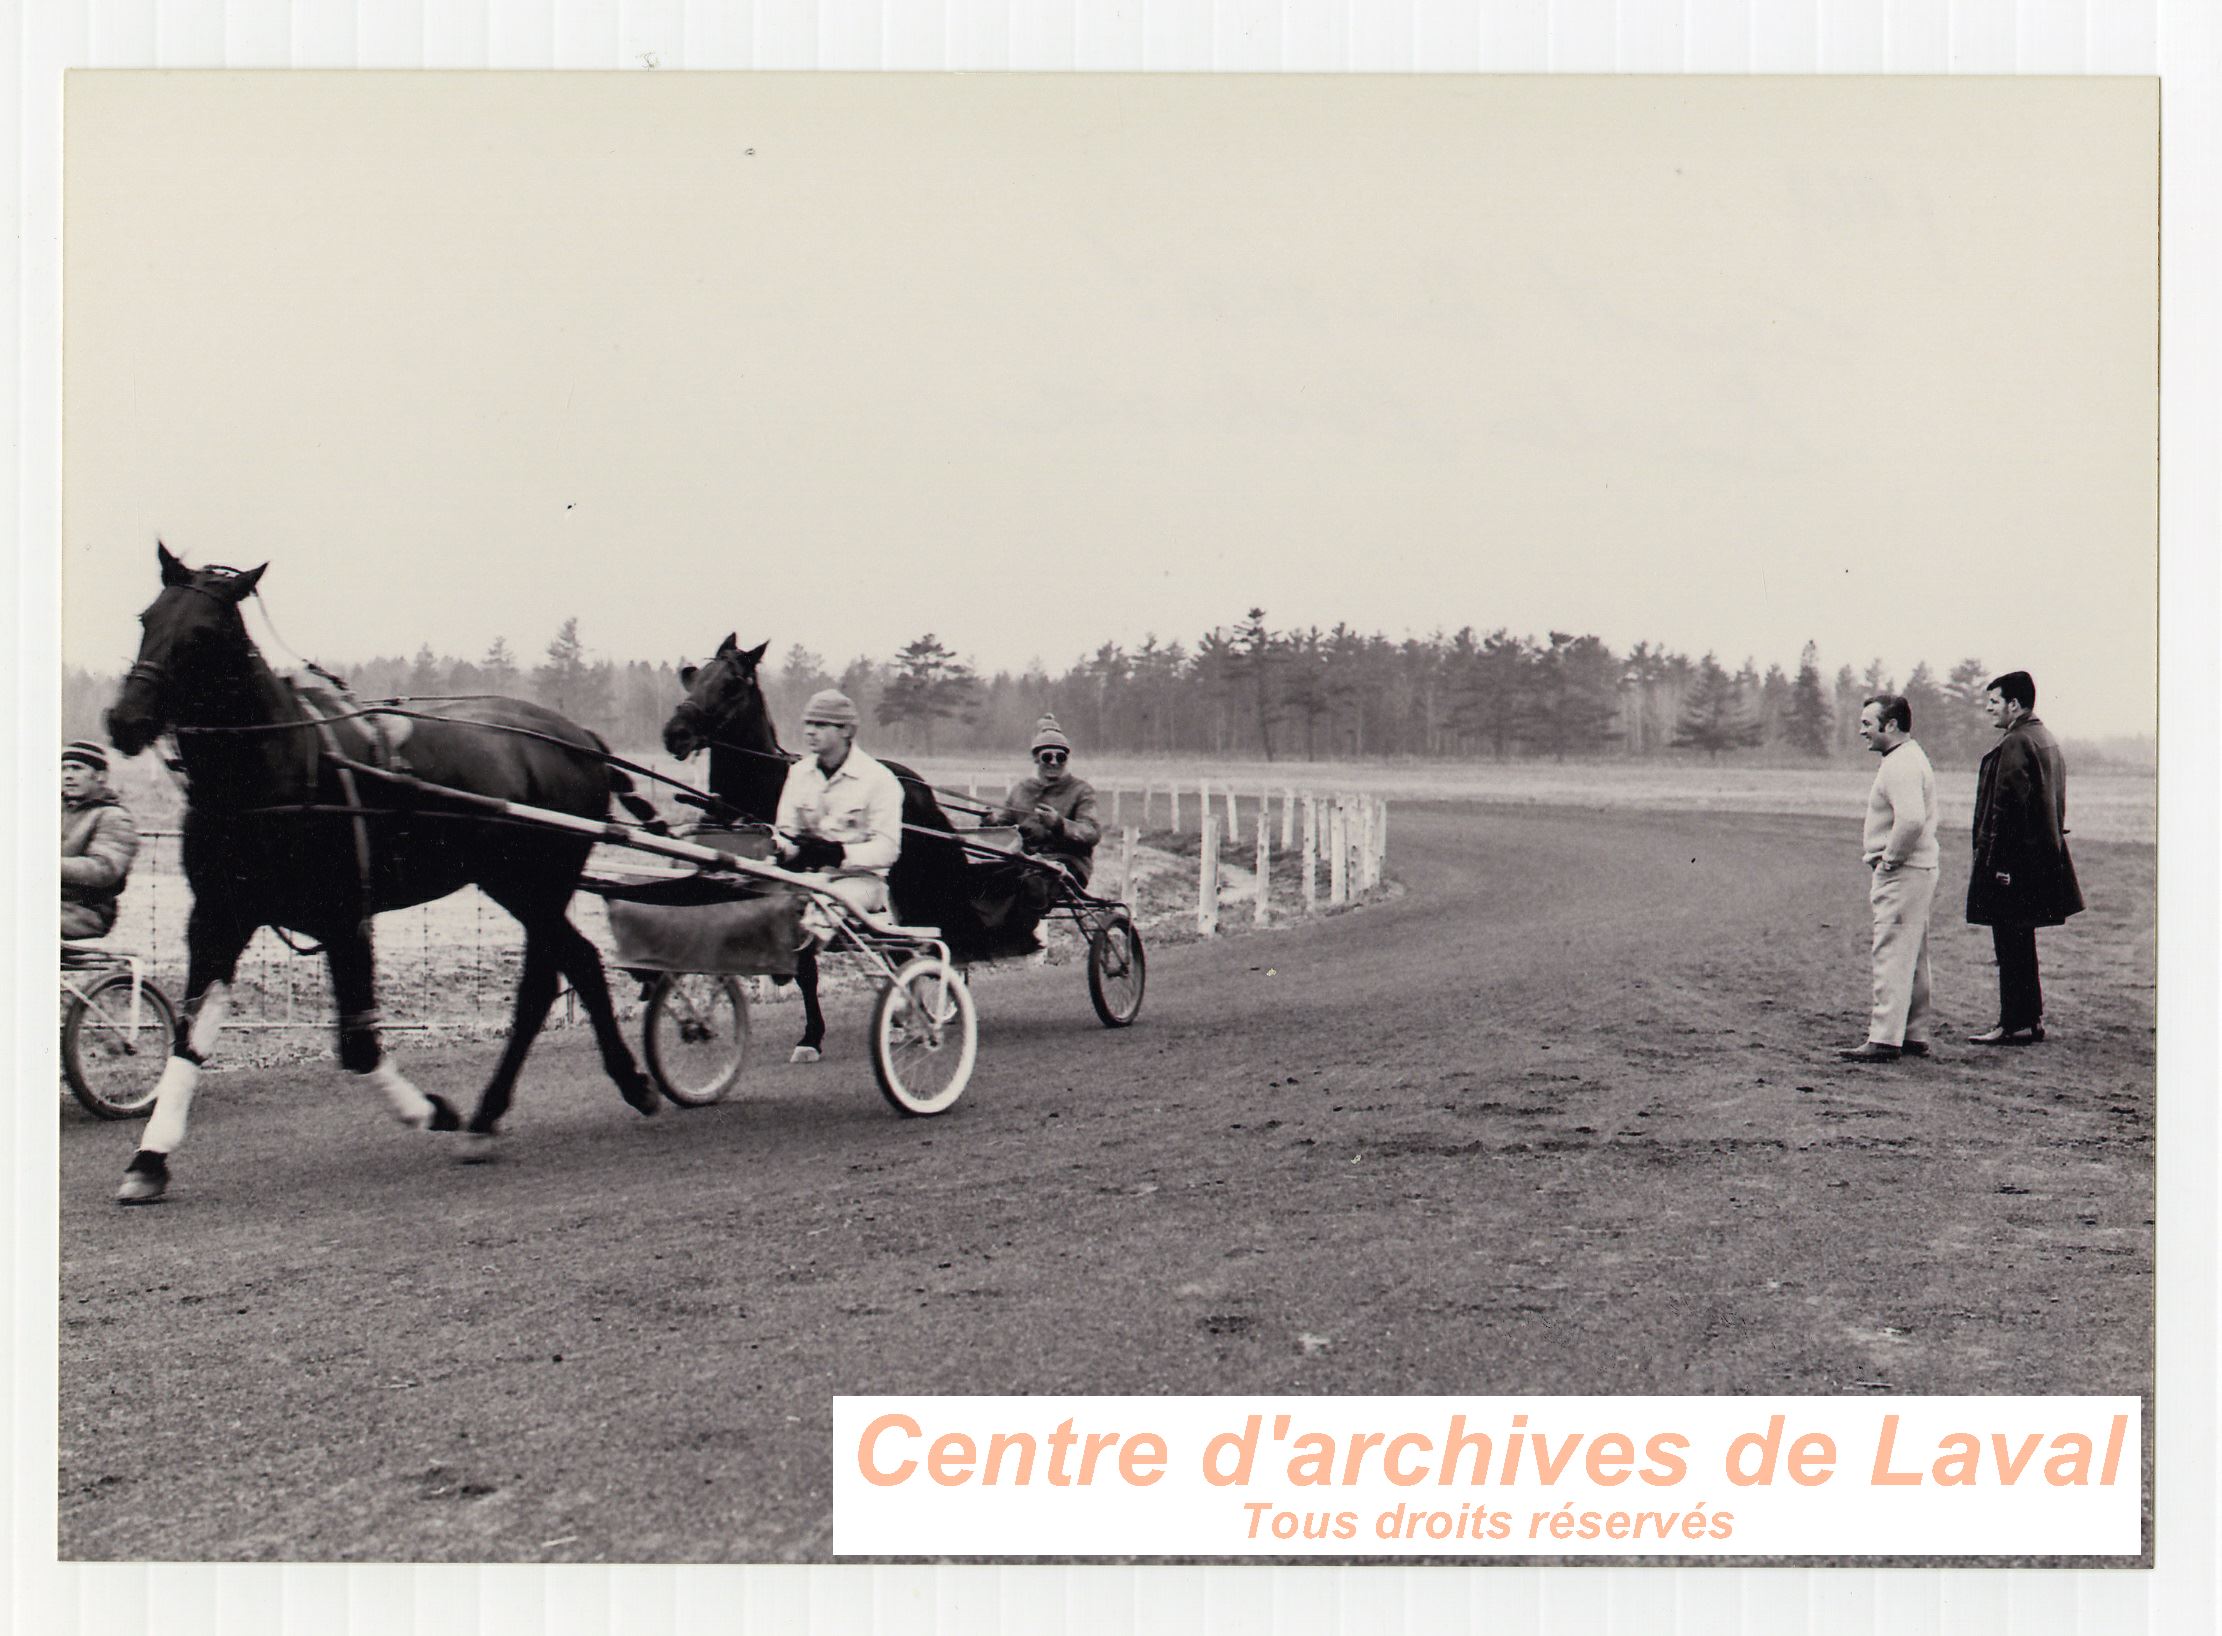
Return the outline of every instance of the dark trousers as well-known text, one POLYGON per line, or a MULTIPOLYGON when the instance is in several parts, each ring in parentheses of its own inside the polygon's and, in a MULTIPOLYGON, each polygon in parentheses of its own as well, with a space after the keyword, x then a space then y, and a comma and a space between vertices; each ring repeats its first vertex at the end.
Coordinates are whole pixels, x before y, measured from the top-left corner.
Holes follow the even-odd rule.
POLYGON ((60 907, 60 934, 63 939, 86 940, 102 937, 112 928, 115 918, 114 905, 103 907, 64 901, 60 907))
POLYGON ((2043 1008, 2035 927, 1992 927, 2000 993, 1999 1024, 2010 1030, 2028 1028, 2042 1022, 2043 1008))

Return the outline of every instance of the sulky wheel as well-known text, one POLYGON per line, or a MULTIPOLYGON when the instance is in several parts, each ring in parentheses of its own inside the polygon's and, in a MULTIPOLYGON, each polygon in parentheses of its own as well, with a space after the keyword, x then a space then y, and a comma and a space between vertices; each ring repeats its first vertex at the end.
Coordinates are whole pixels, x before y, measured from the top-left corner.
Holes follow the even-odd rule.
POLYGON ((144 1117, 153 1107, 157 1086, 175 1035, 175 1011, 169 998, 155 984, 141 979, 135 1007, 131 972, 116 970, 101 977, 68 1003, 62 1025, 61 1052, 64 1073, 73 1095, 89 1112, 103 1119, 118 1120, 144 1117))
POLYGON ((878 996, 871 1022, 870 1046, 875 1073, 884 1095, 899 1112, 912 1117, 942 1113, 955 1104, 968 1082, 977 1054, 977 1019, 972 997, 961 973, 941 958, 923 955, 906 963, 878 996))
POLYGON ((646 1065, 658 1088, 671 1100, 686 1106, 707 1106, 721 1100, 742 1075, 750 1032, 749 1004, 745 988, 736 977, 697 973, 666 973, 656 978, 647 1001, 643 1027, 646 1065))
POLYGON ((1133 1024, 1141 1009, 1146 981, 1146 961, 1140 934, 1128 917, 1120 913, 1100 923, 1090 937, 1088 956, 1088 979, 1090 998, 1103 1025, 1117 1029, 1133 1024))

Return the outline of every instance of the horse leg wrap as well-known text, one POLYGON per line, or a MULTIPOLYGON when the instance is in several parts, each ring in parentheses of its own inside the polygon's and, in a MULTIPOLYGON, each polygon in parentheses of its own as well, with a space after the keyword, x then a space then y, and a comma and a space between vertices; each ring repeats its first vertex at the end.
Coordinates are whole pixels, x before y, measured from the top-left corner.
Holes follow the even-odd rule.
POLYGON ((199 1005, 191 1009, 183 1029, 184 1037, 176 1053, 198 1067, 212 1053, 230 1007, 227 984, 214 981, 202 994, 199 1005))
POLYGON ((397 1118, 404 1124, 419 1129, 431 1128, 437 1110, 433 1101, 402 1075, 389 1058, 359 1076, 376 1087, 386 1096, 397 1118))
POLYGON ((201 1067, 212 1050, 229 1008, 228 989, 223 982, 211 982, 180 1023, 170 1056, 158 1081, 154 1109, 141 1139, 141 1151, 159 1155, 174 1151, 186 1137, 191 1104, 201 1076, 201 1067))
POLYGON ((202 1072, 197 1063, 182 1055, 173 1055, 168 1059, 157 1085, 154 1110, 142 1135, 140 1146, 142 1151, 160 1154, 172 1152, 181 1144, 186 1134, 191 1104, 202 1072))

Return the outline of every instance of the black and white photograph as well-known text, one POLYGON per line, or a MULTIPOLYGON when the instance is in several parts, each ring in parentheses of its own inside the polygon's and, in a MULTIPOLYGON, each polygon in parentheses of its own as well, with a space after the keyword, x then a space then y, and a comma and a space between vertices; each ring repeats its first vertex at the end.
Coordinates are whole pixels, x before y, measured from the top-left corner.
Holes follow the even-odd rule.
POLYGON ((829 1564, 835 1396, 2127 1396, 2142 1400, 2144 1527, 2175 1406, 2156 1395, 2156 1134, 2176 1085, 2161 1082, 2160 93, 2156 79, 615 74, 74 73, 63 103, 56 1555, 65 1562, 829 1564))

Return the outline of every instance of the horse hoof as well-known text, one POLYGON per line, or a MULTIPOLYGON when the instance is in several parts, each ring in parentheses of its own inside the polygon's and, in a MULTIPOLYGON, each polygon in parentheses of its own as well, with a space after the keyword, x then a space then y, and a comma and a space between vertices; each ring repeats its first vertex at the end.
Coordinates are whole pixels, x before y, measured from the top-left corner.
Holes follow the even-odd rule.
POLYGON ((493 1162, 498 1153, 495 1134, 489 1131, 464 1131, 456 1155, 458 1163, 469 1165, 480 1165, 493 1162))
POLYGON ((427 1094, 427 1100, 432 1106, 418 1128, 431 1132, 454 1132, 461 1129, 461 1121, 454 1107, 443 1098, 435 1094, 427 1094))
POLYGON ((625 1101, 644 1117, 652 1117, 657 1113, 661 1100, 660 1094, 652 1083, 645 1076, 641 1076, 632 1087, 626 1089, 622 1092, 625 1101))
POLYGON ((123 1181, 116 1195, 116 1202, 126 1205, 151 1203, 161 1199, 166 1191, 168 1176, 165 1155, 141 1150, 130 1161, 123 1181))
POLYGON ((821 1053, 817 1048, 805 1045, 797 1045, 790 1054, 790 1064, 800 1064, 815 1063, 821 1061, 821 1053))

